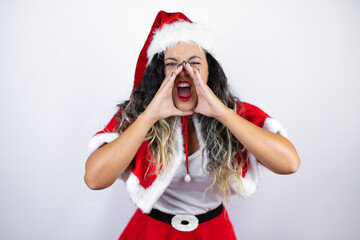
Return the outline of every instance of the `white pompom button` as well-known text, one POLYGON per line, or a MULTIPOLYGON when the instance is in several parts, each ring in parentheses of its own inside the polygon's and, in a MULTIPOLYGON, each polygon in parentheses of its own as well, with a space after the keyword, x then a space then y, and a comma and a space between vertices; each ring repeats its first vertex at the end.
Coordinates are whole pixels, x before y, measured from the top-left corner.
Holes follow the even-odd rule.
POLYGON ((184 178, 184 181, 188 183, 191 181, 191 176, 188 174, 186 174, 184 178))

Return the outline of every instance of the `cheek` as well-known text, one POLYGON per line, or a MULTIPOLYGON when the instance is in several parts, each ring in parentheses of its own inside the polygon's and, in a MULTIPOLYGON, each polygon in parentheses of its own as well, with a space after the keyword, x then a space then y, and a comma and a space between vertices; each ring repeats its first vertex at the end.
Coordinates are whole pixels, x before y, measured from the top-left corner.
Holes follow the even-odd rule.
POLYGON ((177 93, 176 92, 176 88, 175 83, 172 89, 172 93, 173 97, 175 97, 177 93))
POLYGON ((203 65, 200 69, 200 73, 202 80, 206 83, 208 82, 209 70, 207 65, 203 65))
POLYGON ((204 82, 207 83, 208 81, 208 76, 209 76, 208 72, 203 72, 205 73, 201 73, 201 77, 204 82))

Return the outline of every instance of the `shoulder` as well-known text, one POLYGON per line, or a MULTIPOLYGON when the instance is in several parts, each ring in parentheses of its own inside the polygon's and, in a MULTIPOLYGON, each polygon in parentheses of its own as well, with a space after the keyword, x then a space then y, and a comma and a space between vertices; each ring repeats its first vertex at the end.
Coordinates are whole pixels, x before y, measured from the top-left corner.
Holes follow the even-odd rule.
POLYGON ((89 143, 88 148, 89 152, 91 153, 98 149, 100 147, 107 143, 111 142, 119 136, 119 131, 118 133, 117 127, 119 122, 119 118, 121 115, 121 110, 119 109, 113 116, 105 127, 101 130, 95 133, 91 139, 89 143))
POLYGON ((117 111, 110 120, 105 127, 105 128, 95 134, 96 135, 103 133, 108 133, 117 132, 117 127, 121 118, 121 109, 118 109, 117 111))
POLYGON ((263 126, 266 119, 271 117, 261 109, 258 107, 252 104, 245 102, 238 101, 236 102, 237 106, 237 114, 247 120, 260 127, 262 127, 263 126))

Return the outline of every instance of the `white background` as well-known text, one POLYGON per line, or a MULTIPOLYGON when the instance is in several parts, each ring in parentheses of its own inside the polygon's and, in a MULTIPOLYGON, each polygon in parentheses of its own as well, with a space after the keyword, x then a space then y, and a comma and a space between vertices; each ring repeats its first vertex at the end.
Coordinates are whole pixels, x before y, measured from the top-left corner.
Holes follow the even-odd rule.
POLYGON ((0 239, 89 239, 117 239, 136 208, 126 194, 123 182, 118 181, 106 190, 98 191, 88 190, 83 180, 85 162, 88 156, 87 145, 92 135, 106 124, 116 110, 115 105, 130 97, 136 60, 158 11, 183 11, 190 19, 206 24, 214 33, 218 47, 217 58, 222 65, 236 94, 243 100, 257 105, 284 125, 302 160, 300 168, 296 174, 283 176, 271 173, 263 178, 256 194, 246 201, 234 197, 228 207, 238 238, 242 240, 285 239, 360 239, 360 196, 359 158, 360 127, 360 2, 347 0, 310 0, 170 1, 131 1, 99 0, 33 1, 0 1, 0 107, 1 111, 0 192, 0 239))

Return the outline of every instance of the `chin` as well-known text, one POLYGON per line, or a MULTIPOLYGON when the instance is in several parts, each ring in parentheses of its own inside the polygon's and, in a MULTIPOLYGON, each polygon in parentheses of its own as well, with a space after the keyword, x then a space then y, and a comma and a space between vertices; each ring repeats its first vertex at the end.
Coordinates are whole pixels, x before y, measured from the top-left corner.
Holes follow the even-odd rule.
POLYGON ((182 103, 178 104, 175 104, 176 108, 180 109, 178 110, 186 111, 190 111, 194 109, 196 105, 196 103, 194 104, 187 104, 182 103))

